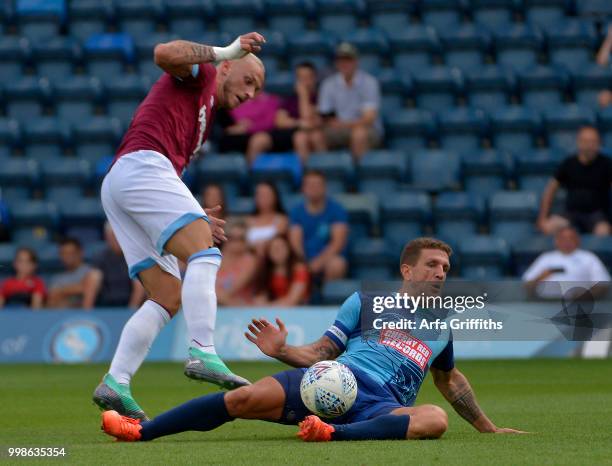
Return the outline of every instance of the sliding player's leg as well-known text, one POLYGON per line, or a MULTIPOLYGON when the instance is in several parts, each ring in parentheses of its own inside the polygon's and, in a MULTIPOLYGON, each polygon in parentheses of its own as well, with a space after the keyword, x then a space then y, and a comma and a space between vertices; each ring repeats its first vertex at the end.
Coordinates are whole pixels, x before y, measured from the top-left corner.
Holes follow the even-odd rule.
POLYGON ((387 413, 385 409, 381 410, 381 414, 369 419, 344 424, 326 423, 316 416, 309 416, 300 423, 299 437, 306 441, 375 440, 439 438, 447 429, 448 421, 446 413, 442 408, 434 405, 422 405, 413 407, 398 407, 387 413))
POLYGON ((275 422, 281 421, 284 410, 286 397, 284 388, 275 377, 266 377, 254 384, 223 393, 219 392, 197 398, 189 401, 158 416, 150 421, 141 422, 121 416, 114 411, 104 412, 102 418, 102 428, 108 434, 124 441, 147 441, 166 436, 188 431, 209 431, 237 418, 265 420, 275 422))
POLYGON ((164 245, 165 250, 187 263, 182 289, 182 305, 190 339, 189 358, 185 365, 185 375, 191 378, 215 383, 223 388, 230 389, 250 384, 247 380, 232 373, 215 352, 214 336, 217 308, 217 300, 215 290, 216 275, 221 261, 221 254, 218 248, 213 248, 212 230, 204 219, 197 219, 177 230, 164 245))

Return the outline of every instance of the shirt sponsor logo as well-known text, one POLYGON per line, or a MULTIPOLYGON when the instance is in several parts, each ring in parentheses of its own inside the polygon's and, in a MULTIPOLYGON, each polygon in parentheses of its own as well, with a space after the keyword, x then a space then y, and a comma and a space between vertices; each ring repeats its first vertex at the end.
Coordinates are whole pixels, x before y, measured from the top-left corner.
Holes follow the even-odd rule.
POLYGON ((386 329, 381 331, 378 343, 390 347, 394 349, 415 363, 424 371, 432 355, 432 350, 424 343, 411 335, 407 332, 399 330, 394 330, 386 329))

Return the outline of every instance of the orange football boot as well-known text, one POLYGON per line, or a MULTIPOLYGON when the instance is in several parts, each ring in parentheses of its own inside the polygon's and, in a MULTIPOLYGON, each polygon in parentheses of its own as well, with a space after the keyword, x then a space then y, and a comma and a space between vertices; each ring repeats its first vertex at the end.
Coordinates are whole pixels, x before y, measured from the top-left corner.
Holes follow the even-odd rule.
POLYGON ((119 441, 131 442, 140 440, 141 436, 140 431, 142 427, 140 424, 140 420, 122 416, 116 411, 111 410, 102 413, 102 422, 101 429, 107 434, 114 437, 119 441))
POLYGON ((333 426, 324 422, 318 417, 314 415, 311 415, 306 417, 303 421, 299 423, 299 431, 296 435, 304 441, 309 442, 318 442, 331 441, 332 434, 335 430, 333 426))

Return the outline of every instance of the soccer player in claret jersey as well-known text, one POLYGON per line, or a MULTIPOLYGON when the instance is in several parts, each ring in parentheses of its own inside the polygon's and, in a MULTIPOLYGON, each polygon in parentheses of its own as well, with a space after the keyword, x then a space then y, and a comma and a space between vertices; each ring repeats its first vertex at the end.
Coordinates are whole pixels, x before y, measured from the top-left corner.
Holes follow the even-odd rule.
MULTIPOLYGON (((103 412, 102 428, 108 434, 125 441, 145 441, 185 431, 208 431, 236 418, 265 420, 285 424, 299 424, 299 437, 306 441, 438 438, 447 430, 447 412, 435 405, 413 405, 428 370, 432 373, 435 385, 457 412, 480 432, 521 433, 513 429, 497 427, 480 408, 467 378, 454 367, 452 335, 443 331, 432 340, 430 331, 412 331, 361 329, 361 312, 372 306, 372 295, 354 293, 342 305, 334 323, 320 340, 309 345, 294 347, 286 344, 287 332, 282 322, 277 318, 278 327, 262 319, 253 320, 246 335, 263 353, 298 368, 266 377, 251 385, 224 393, 217 393, 194 399, 151 420, 143 422, 125 417, 114 411, 103 412), (348 412, 328 423, 309 413, 300 396, 300 382, 306 368, 319 361, 336 359, 350 368, 357 380, 358 390, 356 401, 348 412), (369 337, 365 338, 361 331, 367 332, 369 337)), ((425 293, 438 293, 449 269, 450 247, 441 241, 431 238, 418 238, 405 245, 400 262, 400 268, 403 279, 402 292, 418 295, 425 293)))
POLYGON ((147 419, 146 415, 133 398, 130 389, 130 380, 143 361, 154 339, 182 304, 190 340, 189 357, 185 366, 185 374, 190 378, 207 381, 229 389, 250 384, 247 380, 232 373, 216 354, 213 339, 217 306, 215 291, 215 281, 222 255, 213 243, 224 239, 223 222, 212 216, 216 210, 205 212, 180 178, 184 169, 199 151, 209 132, 215 109, 219 107, 234 108, 255 96, 263 87, 265 72, 263 64, 253 53, 260 51, 265 38, 257 32, 252 32, 239 37, 229 46, 221 48, 179 40, 156 45, 153 59, 165 72, 155 84, 138 108, 118 150, 112 167, 104 179, 101 190, 102 204, 128 264, 130 276, 139 278, 147 291, 148 299, 125 325, 109 370, 93 394, 93 401, 103 409, 111 409, 138 419, 147 419), (182 284, 177 258, 188 264, 182 284))

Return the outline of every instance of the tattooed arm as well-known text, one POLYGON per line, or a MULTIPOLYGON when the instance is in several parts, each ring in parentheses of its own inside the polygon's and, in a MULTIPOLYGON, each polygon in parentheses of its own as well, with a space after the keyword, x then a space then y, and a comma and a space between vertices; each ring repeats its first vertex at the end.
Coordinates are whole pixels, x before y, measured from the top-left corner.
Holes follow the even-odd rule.
POLYGON ((154 50, 154 60, 156 64, 165 71, 175 76, 183 78, 189 76, 194 64, 208 63, 216 61, 236 59, 240 58, 248 53, 261 51, 261 46, 265 41, 263 36, 255 32, 252 32, 247 34, 240 36, 227 47, 220 48, 183 40, 177 40, 166 43, 158 44, 154 50))
POLYGON ((245 332, 246 338, 257 346, 265 354, 278 360, 294 367, 308 367, 319 361, 335 359, 341 352, 334 342, 328 337, 324 336, 312 344, 301 346, 293 346, 286 344, 287 331, 285 325, 280 319, 276 319, 277 327, 269 322, 265 319, 253 319, 251 324, 247 327, 251 333, 245 332))
POLYGON ((432 367, 431 370, 435 385, 445 398, 453 407, 458 414, 468 422, 474 426, 479 432, 488 433, 522 433, 524 432, 513 429, 497 427, 485 414, 477 403, 474 392, 467 379, 460 371, 454 368, 448 372, 436 369, 432 367))

